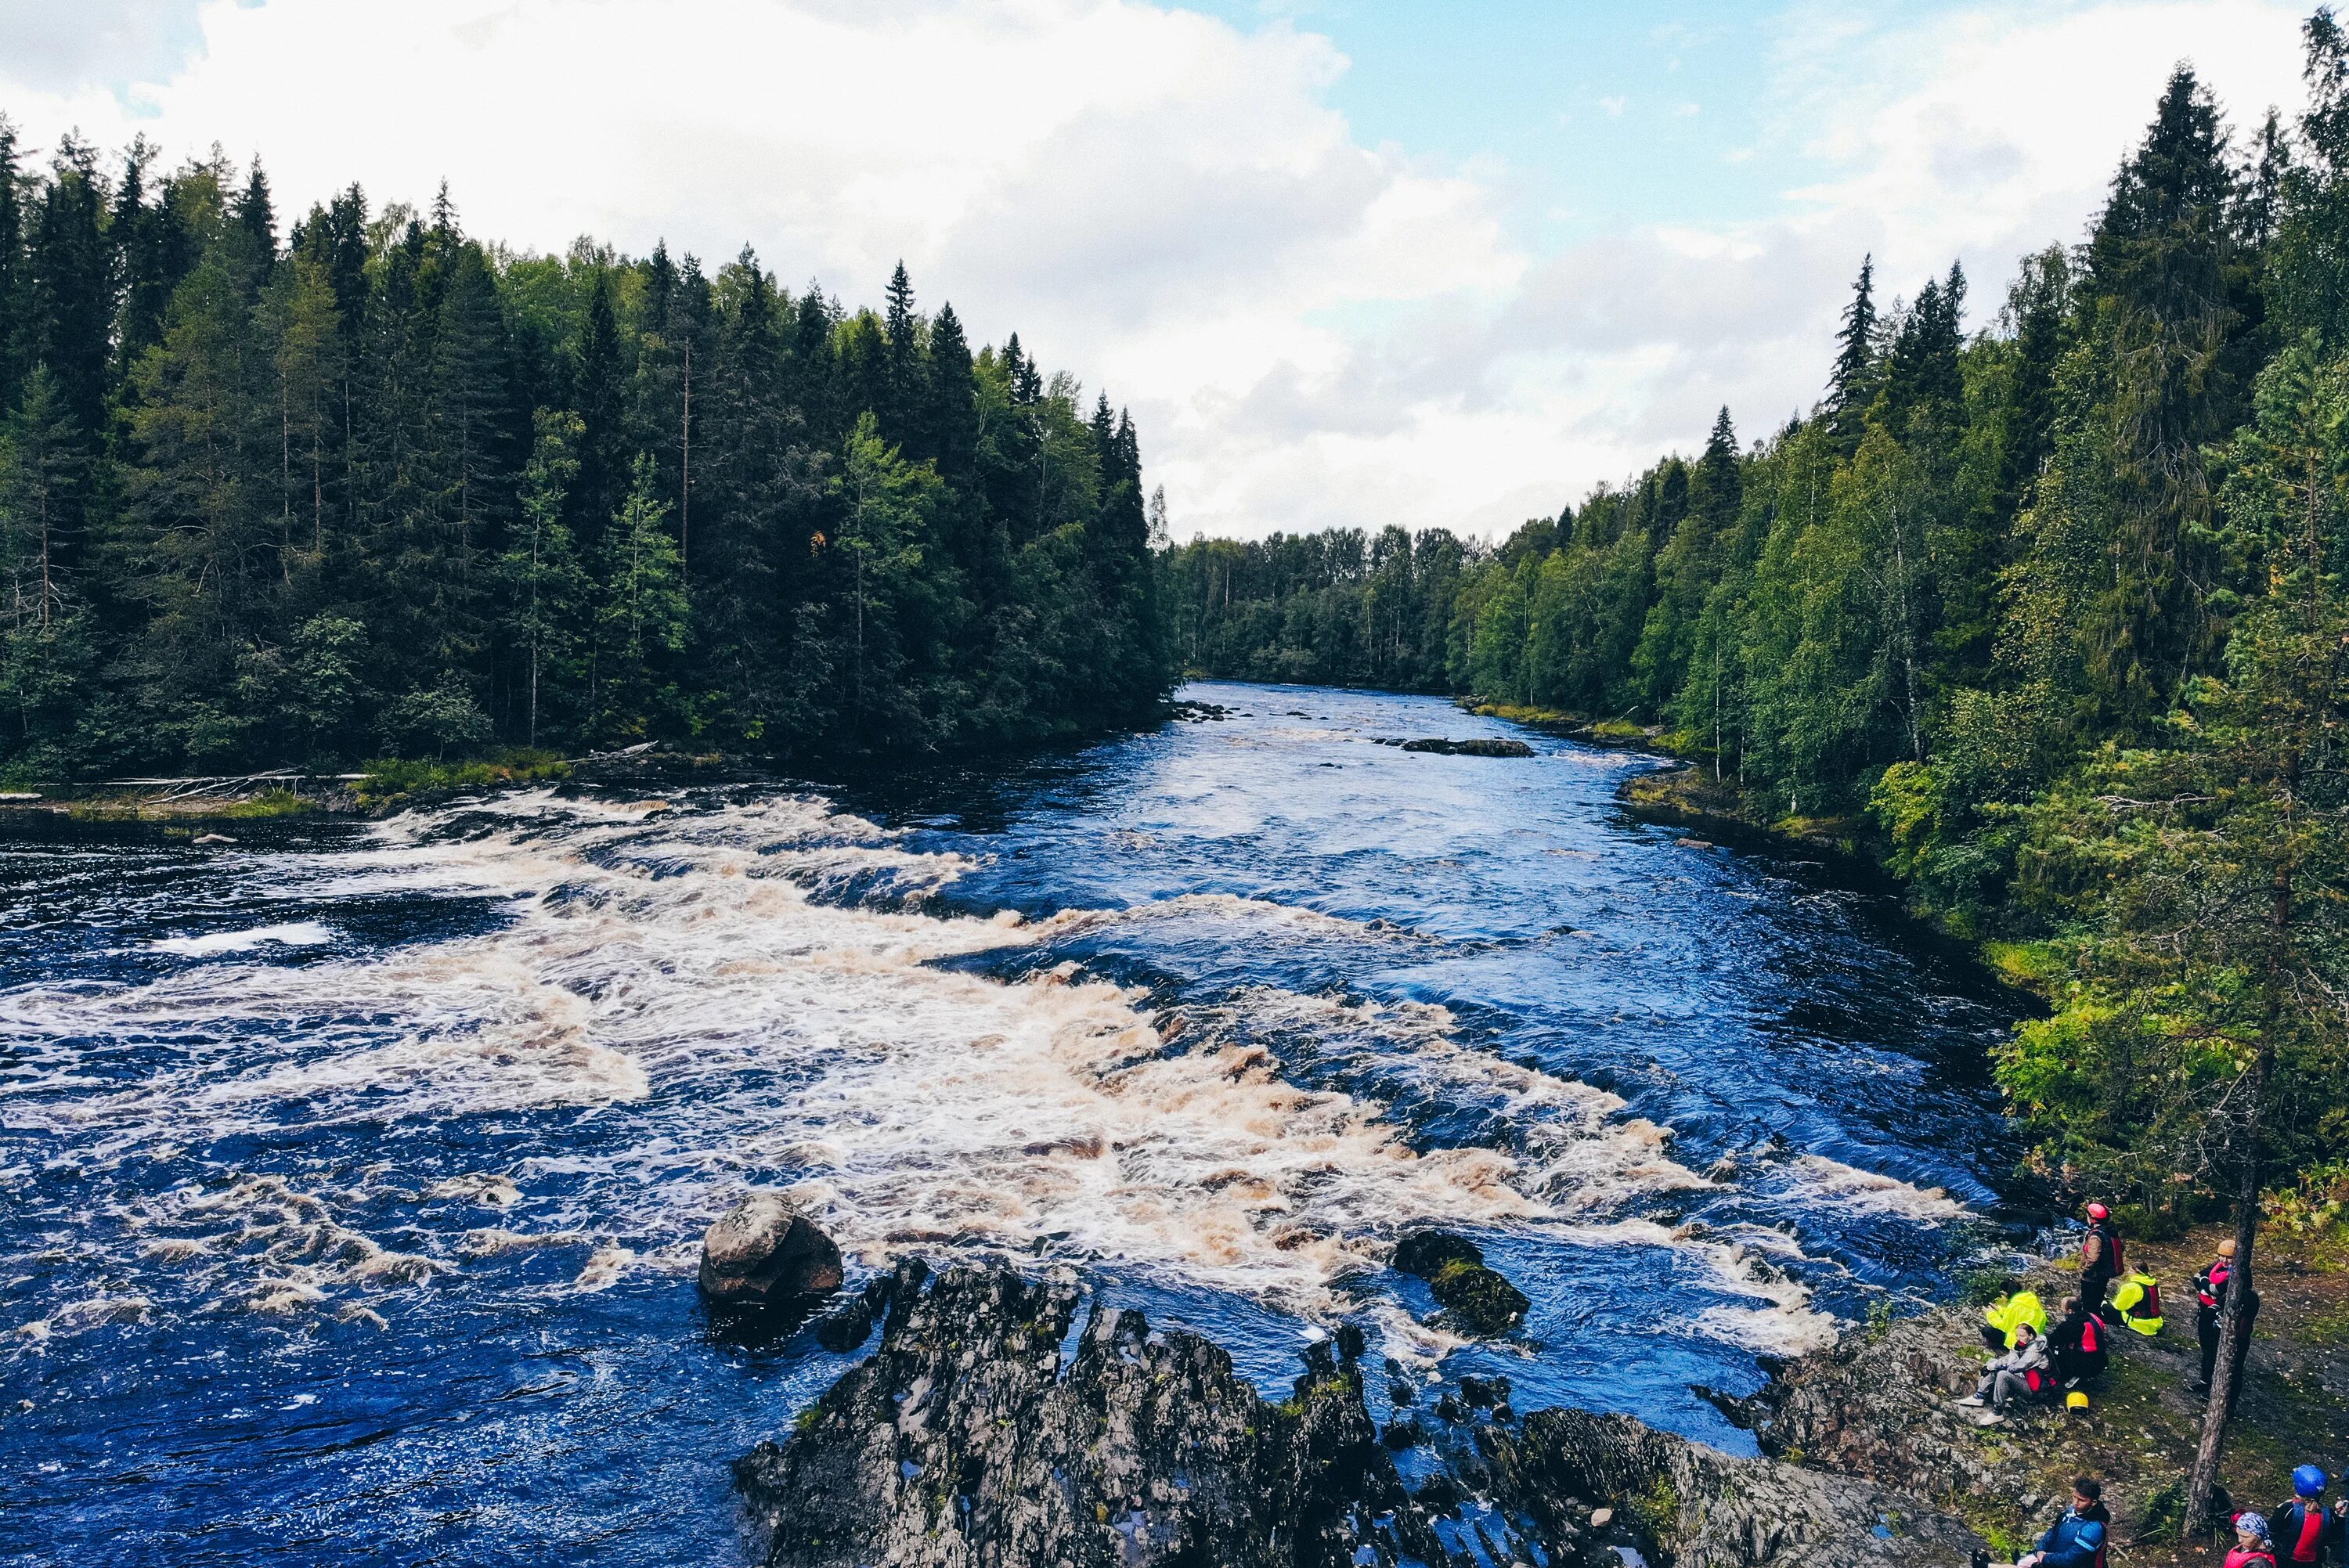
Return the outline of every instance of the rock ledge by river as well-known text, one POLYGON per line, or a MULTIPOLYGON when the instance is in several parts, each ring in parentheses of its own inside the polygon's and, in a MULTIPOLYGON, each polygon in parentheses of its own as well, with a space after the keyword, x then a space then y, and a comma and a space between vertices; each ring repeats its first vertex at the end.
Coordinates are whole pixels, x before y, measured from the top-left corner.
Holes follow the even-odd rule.
POLYGON ((844 1375, 781 1443, 764 1442, 737 1464, 738 1481, 770 1537, 771 1568, 1136 1568, 1148 1564, 1385 1568, 1411 1560, 1448 1568, 1542 1561, 1559 1568, 1622 1568, 1621 1546, 1677 1568, 1966 1564, 1981 1543, 1964 1525, 1868 1480, 1724 1454, 1619 1417, 1542 1409, 1511 1426, 1478 1411, 1429 1434, 1440 1467, 1412 1491, 1377 1437, 1354 1358, 1327 1345, 1311 1347, 1292 1399, 1270 1405, 1234 1372, 1228 1355, 1195 1334, 1153 1330, 1139 1312, 1092 1305, 1072 1355, 1063 1356, 1085 1295, 1066 1271, 1032 1280, 1006 1266, 955 1266, 922 1287, 918 1270, 900 1270, 877 1350, 844 1375))

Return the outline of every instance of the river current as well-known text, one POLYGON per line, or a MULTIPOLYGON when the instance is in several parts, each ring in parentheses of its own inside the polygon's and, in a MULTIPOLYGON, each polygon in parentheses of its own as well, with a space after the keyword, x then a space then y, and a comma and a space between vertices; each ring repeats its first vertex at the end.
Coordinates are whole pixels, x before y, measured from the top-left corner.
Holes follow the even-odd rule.
POLYGON ((1268 1391, 1284 1392, 1306 1340, 1351 1320, 1419 1381, 1505 1372, 1518 1404, 1616 1408, 1731 1449, 1751 1448, 1691 1387, 1752 1390, 1758 1353, 1797 1353, 1877 1303, 1932 1295, 1999 1230, 1996 1184, 2013 1159, 1982 1067, 2009 1015, 1978 980, 1909 933, 1891 904, 1786 851, 1719 849, 1621 815, 1613 791, 1646 758, 1536 737, 1530 760, 1404 753, 1379 738, 1516 734, 1430 698, 1207 684, 1182 694, 1233 713, 1033 760, 808 783, 511 793, 373 823, 246 823, 224 849, 139 829, 63 823, 0 842, 0 1563, 744 1564, 751 1557, 725 1461, 790 1422, 846 1365, 806 1336, 745 1345, 713 1331, 692 1282, 699 1231, 750 1187, 791 1188, 844 1245, 854 1282, 896 1253, 1074 1264, 1099 1293, 1207 1333, 1268 1391), (1425 1287, 1383 1269, 1384 1247, 1420 1222, 1466 1231, 1535 1303, 1521 1337, 1472 1346, 1429 1326, 1425 1287))

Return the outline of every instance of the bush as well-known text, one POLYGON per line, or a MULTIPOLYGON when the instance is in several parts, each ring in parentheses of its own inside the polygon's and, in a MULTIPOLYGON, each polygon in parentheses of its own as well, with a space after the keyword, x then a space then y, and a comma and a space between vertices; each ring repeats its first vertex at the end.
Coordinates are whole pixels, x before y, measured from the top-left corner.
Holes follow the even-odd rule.
POLYGON ((409 758, 378 758, 361 765, 364 776, 355 791, 362 807, 376 809, 399 804, 416 797, 428 797, 467 789, 492 788, 561 779, 569 776, 569 765, 553 752, 543 749, 517 748, 502 753, 493 760, 447 763, 409 758))

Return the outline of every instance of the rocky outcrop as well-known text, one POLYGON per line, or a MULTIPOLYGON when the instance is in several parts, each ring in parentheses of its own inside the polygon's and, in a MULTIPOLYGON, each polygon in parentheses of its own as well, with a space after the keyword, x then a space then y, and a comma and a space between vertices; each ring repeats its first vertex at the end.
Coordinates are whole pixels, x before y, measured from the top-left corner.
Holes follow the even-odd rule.
POLYGON ((1959 1314, 1934 1311, 1871 1330, 1847 1331, 1834 1346, 1791 1362, 1771 1363, 1772 1381, 1761 1393, 1738 1404, 1765 1453, 1879 1483, 1929 1499, 2002 1494, 2020 1489, 2018 1478, 1998 1472, 1952 1398, 1972 1391, 1982 1357, 1971 1325, 1959 1314))
POLYGON ((1081 1299, 1073 1277, 1062 1273, 1031 1284, 1009 1268, 956 1267, 929 1287, 895 1292, 878 1351, 840 1379, 782 1445, 763 1444, 737 1464, 739 1483, 772 1533, 768 1562, 776 1568, 948 1564, 1091 1568, 1154 1563, 1330 1565, 1406 1556, 1440 1563, 1442 1549, 1409 1500, 1361 1403, 1360 1370, 1329 1355, 1286 1405, 1267 1406, 1218 1348, 1192 1334, 1152 1332, 1140 1313, 1096 1307, 1064 1372, 1061 1354, 1081 1299))
POLYGON ((1481 1250, 1465 1239, 1447 1232, 1422 1231, 1406 1235, 1398 1244, 1392 1260, 1395 1269, 1427 1281, 1447 1323, 1464 1332, 1487 1337, 1507 1334, 1522 1323, 1531 1303, 1501 1274, 1485 1265, 1481 1250))
POLYGON ((838 1245, 779 1193, 757 1192, 735 1206, 705 1231, 698 1276, 700 1289, 712 1303, 731 1308, 781 1307, 837 1290, 844 1279, 838 1245))
POLYGON ((1526 1417, 1520 1430, 1488 1425, 1476 1430, 1486 1495, 1549 1539, 1572 1541, 1577 1531, 1588 1533, 1586 1500, 1604 1500, 1613 1511, 1608 1523, 1636 1537, 1643 1554, 1678 1568, 1810 1568, 1814 1565, 1940 1565, 1965 1568, 1982 1543, 1965 1525, 1886 1488, 1770 1460, 1742 1459, 1649 1428, 1630 1417, 1546 1408, 1526 1417))
POLYGON ((1360 1332, 1310 1347, 1292 1399, 1268 1404, 1209 1342, 1182 1331, 1154 1332, 1139 1313, 1094 1305, 1071 1357, 1062 1356, 1082 1299, 1071 1274, 1029 1281, 1007 1267, 955 1267, 924 1288, 921 1265, 901 1265, 876 1295, 886 1314, 879 1348, 840 1379, 781 1443, 764 1443, 737 1464, 738 1481, 771 1534, 771 1568, 1395 1568, 1407 1561, 1446 1568, 1543 1562, 1556 1568, 1623 1568, 1625 1548, 1671 1568, 1962 1568, 1980 1543, 1961 1525, 1864 1480, 1720 1453, 1621 1418, 1544 1409, 1514 1425, 1505 1379, 1467 1379, 1429 1429, 1413 1417, 1382 1445, 1364 1405, 1360 1332), (1417 1490, 1406 1491, 1391 1452, 1423 1445, 1417 1490))

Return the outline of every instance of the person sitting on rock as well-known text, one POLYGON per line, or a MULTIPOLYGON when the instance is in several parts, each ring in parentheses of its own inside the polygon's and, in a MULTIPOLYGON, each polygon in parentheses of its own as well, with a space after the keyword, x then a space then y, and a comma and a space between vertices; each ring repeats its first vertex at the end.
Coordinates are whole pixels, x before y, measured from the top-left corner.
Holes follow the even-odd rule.
POLYGON ((2034 1550, 2017 1558, 2016 1568, 2104 1568, 2110 1514, 2101 1501, 2101 1483, 2094 1477, 2082 1475, 2075 1478, 2070 1507, 2040 1538, 2034 1550))
POLYGON ((2224 1560, 2224 1568, 2278 1568, 2270 1526, 2266 1519, 2254 1511, 2247 1511, 2237 1515, 2234 1522, 2236 1544, 2224 1560))
POLYGON ((2313 1464, 2302 1464, 2292 1472, 2294 1498, 2272 1511, 2267 1519, 2277 1557, 2282 1563, 2340 1565, 2349 1554, 2349 1520, 2344 1520, 2342 1504, 2328 1511, 2322 1498, 2330 1480, 2323 1470, 2313 1464))
POLYGON ((1990 1405, 1977 1424, 1991 1425, 2002 1419, 2011 1401, 2036 1397, 2050 1382, 2049 1346, 2045 1336, 2036 1334, 2027 1323, 2016 1326, 2015 1348, 1986 1364, 1975 1394, 1957 1402, 1973 1408, 1990 1405))
POLYGON ((2107 1339, 2109 1326, 2103 1314, 2084 1310, 2076 1300, 2068 1305, 2064 1317, 2054 1328, 2049 1335, 2055 1382, 2066 1389, 2078 1383, 2101 1377, 2108 1367, 2109 1353, 2107 1339))
POLYGON ((1981 1335, 1985 1347, 2000 1355, 2016 1346, 2015 1330, 2026 1323, 2037 1333, 2045 1334, 2049 1322, 2045 1308, 2036 1292, 2019 1288, 1997 1297, 1984 1308, 1981 1335))

